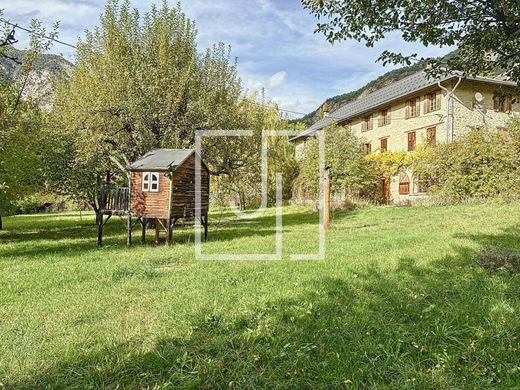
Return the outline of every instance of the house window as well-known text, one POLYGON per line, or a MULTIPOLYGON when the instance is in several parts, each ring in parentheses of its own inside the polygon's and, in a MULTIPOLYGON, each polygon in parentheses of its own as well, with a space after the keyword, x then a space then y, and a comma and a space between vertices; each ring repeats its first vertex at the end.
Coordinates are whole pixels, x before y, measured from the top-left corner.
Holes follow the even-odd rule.
POLYGON ((372 130, 373 126, 372 119, 372 115, 371 115, 363 118, 362 127, 362 131, 365 131, 372 130))
POLYGON ((386 152, 388 149, 387 145, 388 143, 388 138, 382 138, 380 141, 380 149, 381 153, 386 152))
POLYGON ((379 127, 387 125, 391 124, 390 123, 390 111, 389 109, 385 109, 381 111, 379 115, 378 124, 379 127))
POLYGON ((362 145, 362 153, 365 155, 367 155, 371 153, 371 143, 366 143, 362 145))
POLYGON ((420 114, 420 99, 418 98, 413 98, 415 99, 411 99, 407 102, 406 111, 405 115, 406 119, 419 116, 420 114))
POLYGON ((402 170, 399 174, 399 194, 402 195, 408 195, 410 191, 410 183, 408 175, 404 172, 402 170))
POLYGON ((424 98, 424 110, 423 110, 425 114, 431 112, 439 110, 441 105, 441 95, 439 91, 437 91, 425 95, 424 98))
POLYGON ((415 175, 414 178, 413 194, 423 194, 428 192, 430 185, 430 180, 420 175, 415 175))
POLYGON ((413 151, 415 149, 416 139, 416 132, 414 131, 408 133, 408 146, 407 150, 409 151, 413 151))
POLYGON ((427 129, 427 143, 429 146, 433 146, 436 145, 436 128, 434 127, 427 129))
POLYGON ((143 172, 142 175, 142 191, 145 192, 158 192, 159 190, 159 173, 155 172, 143 172))

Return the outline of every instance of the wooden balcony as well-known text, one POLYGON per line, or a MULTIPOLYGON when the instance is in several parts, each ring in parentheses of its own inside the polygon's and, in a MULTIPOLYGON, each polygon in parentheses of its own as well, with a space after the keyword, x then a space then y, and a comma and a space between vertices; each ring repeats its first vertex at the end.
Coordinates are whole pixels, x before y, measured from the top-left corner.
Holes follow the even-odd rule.
POLYGON ((130 192, 128 187, 119 187, 115 188, 111 187, 102 187, 100 195, 100 201, 101 209, 105 212, 110 212, 117 213, 128 212, 129 210, 130 192))

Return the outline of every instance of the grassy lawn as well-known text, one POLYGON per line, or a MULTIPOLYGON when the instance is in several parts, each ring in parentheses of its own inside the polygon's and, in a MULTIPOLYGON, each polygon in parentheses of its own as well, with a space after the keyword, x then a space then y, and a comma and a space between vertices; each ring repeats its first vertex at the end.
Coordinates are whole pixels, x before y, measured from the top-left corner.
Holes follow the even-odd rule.
MULTIPOLYGON (((104 249, 96 248, 96 229, 91 215, 81 217, 76 213, 6 217, 0 238, 0 383, 7 388, 172 388, 241 388, 264 387, 297 388, 430 388, 520 388, 520 277, 486 271, 475 264, 474 253, 483 245, 496 245, 520 248, 520 205, 470 205, 435 208, 399 208, 371 207, 334 215, 333 226, 327 234, 326 261, 290 261, 288 254, 317 250, 317 215, 295 206, 284 210, 284 261, 197 261, 194 257, 193 235, 190 229, 176 230, 174 247, 135 244, 131 249, 126 248, 124 227, 116 218, 108 222, 104 249)), ((220 225, 210 225, 210 239, 203 247, 205 253, 274 252, 274 210, 256 221, 235 221, 228 215, 220 225)))

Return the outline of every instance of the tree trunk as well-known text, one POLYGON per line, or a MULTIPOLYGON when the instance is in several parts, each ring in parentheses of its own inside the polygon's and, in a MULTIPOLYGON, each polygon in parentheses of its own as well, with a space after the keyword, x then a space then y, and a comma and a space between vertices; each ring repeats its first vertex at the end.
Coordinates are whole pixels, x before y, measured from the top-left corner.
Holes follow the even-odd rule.
POLYGON ((0 213, 0 230, 3 230, 3 225, 2 216, 0 213))
POLYGON ((98 238, 97 243, 98 247, 102 247, 103 243, 103 214, 96 212, 96 222, 98 229, 98 238))

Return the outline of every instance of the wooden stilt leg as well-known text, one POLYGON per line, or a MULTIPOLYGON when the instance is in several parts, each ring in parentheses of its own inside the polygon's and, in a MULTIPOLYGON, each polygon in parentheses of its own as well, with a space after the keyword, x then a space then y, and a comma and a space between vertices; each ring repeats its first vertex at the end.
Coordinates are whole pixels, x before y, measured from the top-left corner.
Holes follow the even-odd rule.
POLYGON ((127 229, 127 245, 129 248, 132 244, 132 223, 131 214, 128 214, 127 229))
POLYGON ((208 233, 208 215, 206 215, 203 217, 204 223, 203 222, 204 227, 204 240, 207 241, 208 233))
POLYGON ((168 247, 170 245, 171 239, 171 218, 169 218, 165 220, 166 224, 166 238, 165 243, 168 247))
POLYGON ((146 231, 147 219, 143 217, 141 220, 141 241, 144 245, 146 242, 146 231))
POLYGON ((159 218, 158 220, 156 217, 155 222, 155 244, 159 244, 160 226, 159 218))

